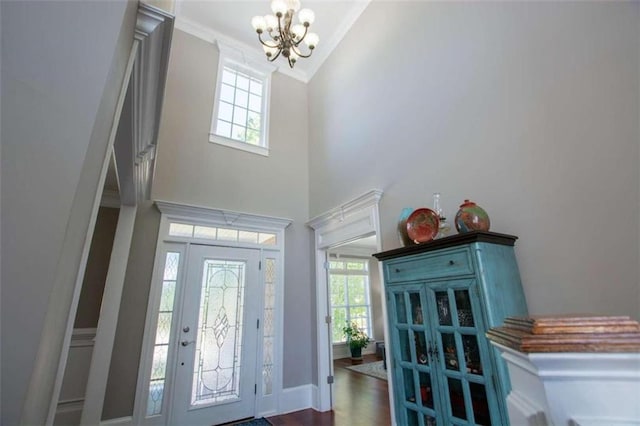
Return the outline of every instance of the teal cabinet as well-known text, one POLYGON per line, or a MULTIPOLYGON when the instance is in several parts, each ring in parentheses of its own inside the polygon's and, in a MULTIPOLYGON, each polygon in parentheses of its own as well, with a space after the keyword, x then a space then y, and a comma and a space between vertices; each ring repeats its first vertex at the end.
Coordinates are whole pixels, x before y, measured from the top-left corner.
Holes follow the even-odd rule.
POLYGON ((496 425, 509 425, 505 399, 510 389, 507 367, 499 354, 489 343, 484 334, 489 328, 502 325, 506 316, 527 316, 527 310, 513 248, 517 237, 489 232, 472 232, 439 239, 431 242, 375 254, 383 265, 390 338, 386 348, 391 357, 396 423, 403 426, 496 425))

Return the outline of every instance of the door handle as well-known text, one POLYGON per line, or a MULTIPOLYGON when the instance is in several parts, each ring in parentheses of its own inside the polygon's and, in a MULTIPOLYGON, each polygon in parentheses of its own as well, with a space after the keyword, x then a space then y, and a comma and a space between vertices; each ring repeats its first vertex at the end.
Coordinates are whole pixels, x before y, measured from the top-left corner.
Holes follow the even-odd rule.
POLYGON ((185 341, 187 340, 183 341, 182 340, 181 345, 184 347, 188 346, 190 344, 195 343, 195 341, 185 341))

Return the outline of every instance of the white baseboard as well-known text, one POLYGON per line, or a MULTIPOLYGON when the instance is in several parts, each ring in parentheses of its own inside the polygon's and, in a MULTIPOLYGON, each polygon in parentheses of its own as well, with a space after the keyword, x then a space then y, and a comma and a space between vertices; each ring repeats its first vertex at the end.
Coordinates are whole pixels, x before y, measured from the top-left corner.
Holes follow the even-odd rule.
POLYGON ((133 424, 133 419, 130 415, 126 417, 116 418, 115 419, 103 420, 100 422, 100 426, 132 426, 133 424))
POLYGON ((280 414, 284 414, 314 407, 313 401, 315 401, 314 394, 318 392, 316 386, 311 384, 290 388, 283 389, 280 402, 280 414), (314 392, 314 387, 317 390, 314 392))

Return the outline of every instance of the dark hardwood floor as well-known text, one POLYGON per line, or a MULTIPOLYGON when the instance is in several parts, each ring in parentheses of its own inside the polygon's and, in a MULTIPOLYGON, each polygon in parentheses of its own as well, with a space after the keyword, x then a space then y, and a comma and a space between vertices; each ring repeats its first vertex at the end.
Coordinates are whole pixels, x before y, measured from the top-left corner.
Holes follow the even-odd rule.
MULTIPOLYGON (((267 419, 275 426, 387 426, 391 424, 388 396, 388 386, 387 381, 354 372, 344 367, 352 365, 350 358, 334 360, 334 374, 335 380, 333 388, 334 394, 334 411, 320 413, 310 409, 279 416, 271 417, 267 419)), ((365 362, 378 361, 375 355, 365 355, 365 362)))

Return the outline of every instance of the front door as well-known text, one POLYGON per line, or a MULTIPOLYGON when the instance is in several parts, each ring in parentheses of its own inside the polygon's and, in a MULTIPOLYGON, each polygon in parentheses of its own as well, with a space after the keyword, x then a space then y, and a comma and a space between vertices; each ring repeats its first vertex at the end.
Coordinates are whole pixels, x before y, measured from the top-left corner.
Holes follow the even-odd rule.
POLYGON ((191 245, 187 262, 187 273, 181 320, 178 331, 178 352, 176 370, 175 390, 170 425, 214 425, 253 416, 255 411, 256 356, 261 299, 259 289, 259 250, 191 245))

